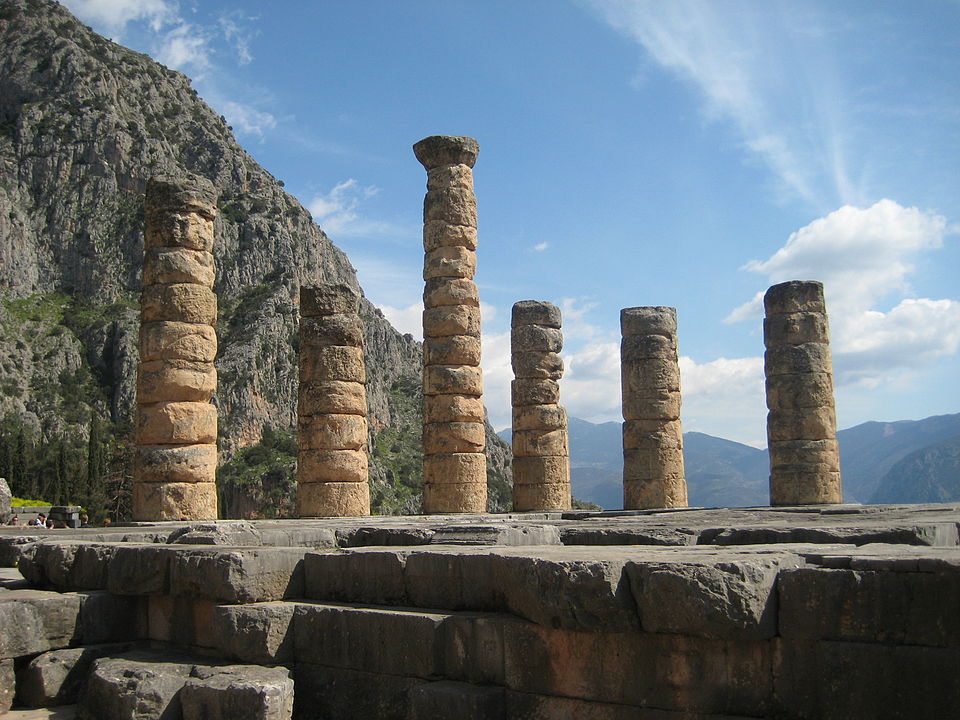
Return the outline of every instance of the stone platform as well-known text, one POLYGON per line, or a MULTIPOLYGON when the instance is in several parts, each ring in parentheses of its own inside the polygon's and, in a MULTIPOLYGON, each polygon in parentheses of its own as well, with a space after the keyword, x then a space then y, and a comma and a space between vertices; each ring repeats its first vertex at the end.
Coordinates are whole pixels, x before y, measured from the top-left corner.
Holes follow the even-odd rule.
MULTIPOLYGON (((960 504, 899 506, 859 506, 403 517, 136 524, 106 529, 62 530, 0 529, 0 560, 19 569, 5 571, 0 587, 0 703, 12 698, 14 673, 20 686, 19 703, 78 704, 78 717, 125 718, 120 701, 103 710, 119 692, 116 667, 141 678, 163 666, 172 682, 171 717, 191 718, 199 698, 235 698, 247 673, 282 696, 292 676, 294 718, 578 718, 674 720, 734 718, 868 718, 951 717, 960 707, 960 504), (83 656, 83 670, 72 669, 73 695, 65 694, 49 669, 83 656)), ((290 717, 281 703, 253 714, 253 703, 243 703, 247 715, 231 712, 232 719, 290 717)))

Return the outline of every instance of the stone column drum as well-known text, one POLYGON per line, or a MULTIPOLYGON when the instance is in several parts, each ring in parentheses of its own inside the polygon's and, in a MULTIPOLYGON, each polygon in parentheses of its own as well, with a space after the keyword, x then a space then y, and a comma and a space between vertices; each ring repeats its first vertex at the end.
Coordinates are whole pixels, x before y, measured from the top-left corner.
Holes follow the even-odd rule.
POLYGON ((559 354, 562 347, 561 313, 559 308, 547 302, 522 301, 514 304, 512 311, 511 360, 515 378, 512 382, 513 509, 517 511, 536 510, 563 510, 571 508, 571 492, 569 468, 569 449, 566 411, 559 403, 559 381, 563 372, 563 362, 559 354))
POLYGON ((677 324, 675 307, 631 307, 621 311, 621 377, 623 414, 624 492, 624 509, 687 507, 687 489, 685 480, 680 412, 681 401, 677 343, 677 324))
POLYGON ((364 327, 358 313, 360 296, 352 287, 341 284, 328 284, 316 287, 302 287, 300 294, 300 350, 299 369, 297 507, 299 516, 360 516, 370 514, 367 444, 368 433, 365 364, 363 350, 364 327))
POLYGON ((485 512, 487 500, 484 411, 482 389, 479 294, 473 279, 476 270, 477 214, 472 171, 480 147, 469 137, 433 136, 417 142, 412 149, 427 172, 427 191, 424 202, 424 301, 423 434, 424 512, 485 512))
POLYGON ((828 323, 822 283, 814 281, 790 281, 770 287, 764 297, 765 315, 764 324, 766 395, 768 411, 767 430, 770 465, 770 505, 805 505, 843 502, 836 428, 828 323))
POLYGON ((213 289, 215 276, 213 250, 216 193, 212 184, 201 177, 184 179, 154 178, 147 182, 145 205, 145 251, 141 294, 140 361, 137 383, 136 451, 133 482, 133 520, 216 519, 218 514, 215 478, 217 463, 217 409, 210 401, 218 383, 215 366, 217 302, 213 289))

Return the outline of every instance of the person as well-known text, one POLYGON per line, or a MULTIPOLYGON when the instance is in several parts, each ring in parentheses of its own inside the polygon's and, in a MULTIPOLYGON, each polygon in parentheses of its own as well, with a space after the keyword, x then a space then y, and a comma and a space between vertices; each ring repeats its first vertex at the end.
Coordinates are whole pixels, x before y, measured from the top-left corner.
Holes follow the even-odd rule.
POLYGON ((19 516, 17 515, 13 515, 11 519, 8 521, 7 525, 12 525, 10 526, 18 525, 19 523, 19 516))
POLYGON ((30 524, 40 527, 47 527, 47 522, 46 515, 43 513, 39 513, 36 519, 30 524))
POLYGON ((91 527, 89 521, 89 517, 87 513, 81 513, 80 518, 80 528, 87 528, 91 527))

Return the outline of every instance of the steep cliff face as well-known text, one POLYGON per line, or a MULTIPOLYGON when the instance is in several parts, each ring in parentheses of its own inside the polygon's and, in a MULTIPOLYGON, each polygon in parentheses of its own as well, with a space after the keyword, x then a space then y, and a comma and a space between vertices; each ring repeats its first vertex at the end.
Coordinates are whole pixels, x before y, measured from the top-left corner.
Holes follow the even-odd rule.
MULTIPOLYGON (((6 359, 0 367, 0 413, 14 411, 36 428, 51 422, 59 403, 41 403, 32 387, 57 382, 65 370, 89 374, 88 415, 107 412, 115 423, 127 422, 132 414, 136 373, 137 308, 143 251, 143 191, 150 175, 195 173, 211 179, 219 193, 216 254, 218 299, 220 446, 224 456, 260 440, 264 424, 279 428, 294 426, 296 407, 298 301, 300 285, 336 280, 358 287, 354 270, 305 209, 238 145, 225 121, 199 98, 187 77, 93 33, 57 4, 43 0, 0 0, 0 300, 0 351, 6 359), (37 319, 33 307, 54 308, 37 319)), ((399 380, 420 378, 420 347, 411 337, 399 334, 370 302, 363 301, 373 437, 391 424, 395 412, 390 390, 399 380)), ((501 452, 494 471, 501 477, 506 473, 501 452)), ((383 478, 383 469, 375 465, 374 477, 383 478)), ((66 399, 58 388, 60 406, 66 399)))

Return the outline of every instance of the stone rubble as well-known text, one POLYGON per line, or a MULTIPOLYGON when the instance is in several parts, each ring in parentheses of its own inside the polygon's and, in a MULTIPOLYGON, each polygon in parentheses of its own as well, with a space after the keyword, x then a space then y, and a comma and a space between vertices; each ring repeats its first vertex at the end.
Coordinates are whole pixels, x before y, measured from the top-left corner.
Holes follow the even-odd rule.
POLYGON ((217 409, 210 401, 216 389, 217 377, 214 362, 217 351, 217 299, 214 293, 214 246, 215 190, 210 182, 198 176, 183 180, 152 178, 147 184, 140 341, 140 362, 137 382, 136 449, 133 484, 133 519, 140 520, 216 519, 217 409))
POLYGON ((477 214, 472 169, 479 151, 478 143, 470 137, 430 136, 413 145, 415 155, 428 173, 423 215, 424 266, 423 367, 423 512, 483 513, 487 506, 487 486, 482 372, 480 366, 480 314, 478 289, 473 281, 476 268, 477 214))
POLYGON ((514 304, 512 311, 511 358, 514 374, 511 388, 512 410, 513 488, 513 510, 518 511, 541 510, 569 510, 572 502, 569 463, 569 447, 566 410, 559 403, 559 381, 563 372, 563 362, 559 355, 562 348, 561 313, 559 308, 547 302, 521 301, 514 304))

